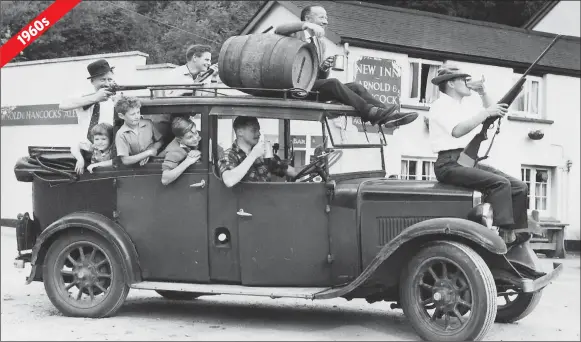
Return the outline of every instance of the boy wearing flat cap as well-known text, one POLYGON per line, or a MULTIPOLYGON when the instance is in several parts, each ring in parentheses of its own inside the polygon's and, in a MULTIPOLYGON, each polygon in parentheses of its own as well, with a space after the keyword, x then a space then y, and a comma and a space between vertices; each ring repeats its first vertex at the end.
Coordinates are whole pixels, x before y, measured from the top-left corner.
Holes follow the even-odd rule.
POLYGON ((78 118, 77 132, 78 136, 75 143, 71 144, 71 152, 77 160, 75 171, 81 175, 85 167, 85 161, 80 150, 91 151, 90 133, 93 127, 101 123, 106 123, 114 126, 114 104, 113 97, 114 93, 106 89, 115 83, 113 72, 114 67, 110 67, 109 63, 105 59, 100 59, 89 64, 87 67, 91 84, 94 89, 94 93, 68 99, 62 102, 59 107, 62 110, 75 110, 78 118))
POLYGON ((465 187, 482 192, 493 209, 493 224, 498 227, 509 247, 527 241, 532 237, 529 232, 514 234, 515 229, 521 230, 526 228, 539 229, 538 218, 530 219, 527 215, 527 185, 522 181, 485 164, 479 163, 474 167, 464 167, 457 163, 458 157, 464 148, 480 130, 480 126, 488 117, 504 117, 508 110, 507 104, 494 104, 487 94, 483 82, 473 86, 469 83, 470 75, 451 65, 444 65, 430 82, 439 87, 442 96, 431 104, 429 116, 430 138, 432 149, 438 156, 434 169, 437 180, 443 183, 465 187), (476 108, 463 101, 464 97, 471 96, 472 91, 478 92, 484 108, 476 108))

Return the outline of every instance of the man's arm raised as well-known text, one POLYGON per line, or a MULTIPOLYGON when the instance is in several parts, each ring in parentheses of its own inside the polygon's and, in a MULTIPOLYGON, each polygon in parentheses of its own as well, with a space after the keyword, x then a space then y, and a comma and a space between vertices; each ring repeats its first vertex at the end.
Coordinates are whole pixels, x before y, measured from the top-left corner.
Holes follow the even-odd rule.
MULTIPOLYGON (((242 163, 232 169, 222 172, 222 179, 225 185, 230 188, 240 182, 244 177, 257 158, 258 158, 264 155, 264 142, 260 142, 256 145, 255 145, 251 151, 242 163)), ((226 155, 225 158, 229 158, 226 155)))
POLYGON ((113 93, 104 88, 100 88, 97 92, 85 96, 67 99, 60 103, 59 109, 64 110, 70 110, 87 106, 91 105, 98 102, 106 101, 109 97, 113 95, 113 93))
POLYGON ((281 35, 289 36, 297 32, 303 31, 307 29, 311 29, 314 33, 315 36, 320 37, 324 36, 324 29, 319 25, 307 22, 295 22, 293 23, 284 24, 277 26, 274 33, 281 35))

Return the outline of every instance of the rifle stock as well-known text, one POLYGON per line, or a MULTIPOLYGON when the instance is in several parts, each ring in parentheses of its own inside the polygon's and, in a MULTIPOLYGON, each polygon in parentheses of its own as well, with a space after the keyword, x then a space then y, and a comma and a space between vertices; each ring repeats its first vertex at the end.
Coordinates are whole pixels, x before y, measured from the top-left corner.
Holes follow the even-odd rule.
MULTIPOLYGON (((495 121, 498 120, 500 125, 500 117, 489 117, 482 124, 481 131, 477 134, 472 139, 463 150, 460 155, 457 162, 461 165, 467 167, 474 167, 481 160, 488 158, 488 153, 490 150, 490 146, 484 157, 478 157, 478 153, 482 142, 488 139, 487 134, 487 130, 492 127, 495 121)), ((507 104, 509 108, 521 91, 526 81, 526 77, 556 42, 562 35, 557 35, 553 40, 529 67, 519 79, 497 103, 498 104, 507 104)))

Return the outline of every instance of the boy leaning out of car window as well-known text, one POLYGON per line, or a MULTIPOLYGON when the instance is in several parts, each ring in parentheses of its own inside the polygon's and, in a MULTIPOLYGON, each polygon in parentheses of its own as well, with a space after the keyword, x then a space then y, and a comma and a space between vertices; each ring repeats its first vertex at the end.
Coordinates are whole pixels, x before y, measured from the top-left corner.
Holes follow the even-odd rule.
POLYGON ((130 165, 138 163, 142 166, 148 162, 150 157, 156 156, 162 145, 162 134, 156 129, 151 120, 141 118, 140 108, 141 106, 139 99, 132 97, 123 97, 115 104, 115 114, 125 122, 118 131, 115 138, 115 142, 117 150, 117 155, 121 160, 124 165, 130 165))
POLYGON ((159 155, 164 155, 164 161, 162 165, 162 175, 161 180, 162 184, 167 185, 173 182, 190 166, 200 160, 201 154, 198 148, 201 138, 195 123, 187 118, 181 117, 177 117, 172 120, 171 129, 175 137, 168 145, 164 151, 159 155))

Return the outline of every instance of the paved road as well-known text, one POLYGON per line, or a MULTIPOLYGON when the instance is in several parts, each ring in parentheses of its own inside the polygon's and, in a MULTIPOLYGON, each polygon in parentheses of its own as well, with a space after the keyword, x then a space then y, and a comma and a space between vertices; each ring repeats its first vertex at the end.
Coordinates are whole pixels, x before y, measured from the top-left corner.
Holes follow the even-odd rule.
MULTIPOLYGON (((387 302, 368 304, 363 300, 348 301, 339 299, 316 302, 303 300, 223 296, 204 297, 191 302, 168 302, 152 291, 131 290, 126 303, 115 317, 104 319, 64 318, 53 306, 45 294, 42 283, 23 284, 30 267, 23 270, 13 268, 13 259, 16 253, 14 229, 3 227, 1 233, 1 340, 227 340, 419 340, 400 310, 390 310, 387 302)), ((514 324, 495 324, 486 337, 487 340, 503 341, 560 340, 580 340, 580 260, 577 255, 563 261, 567 267, 561 277, 544 291, 544 296, 536 310, 530 316, 514 324)), ((542 260, 548 266, 553 260, 542 260)))

